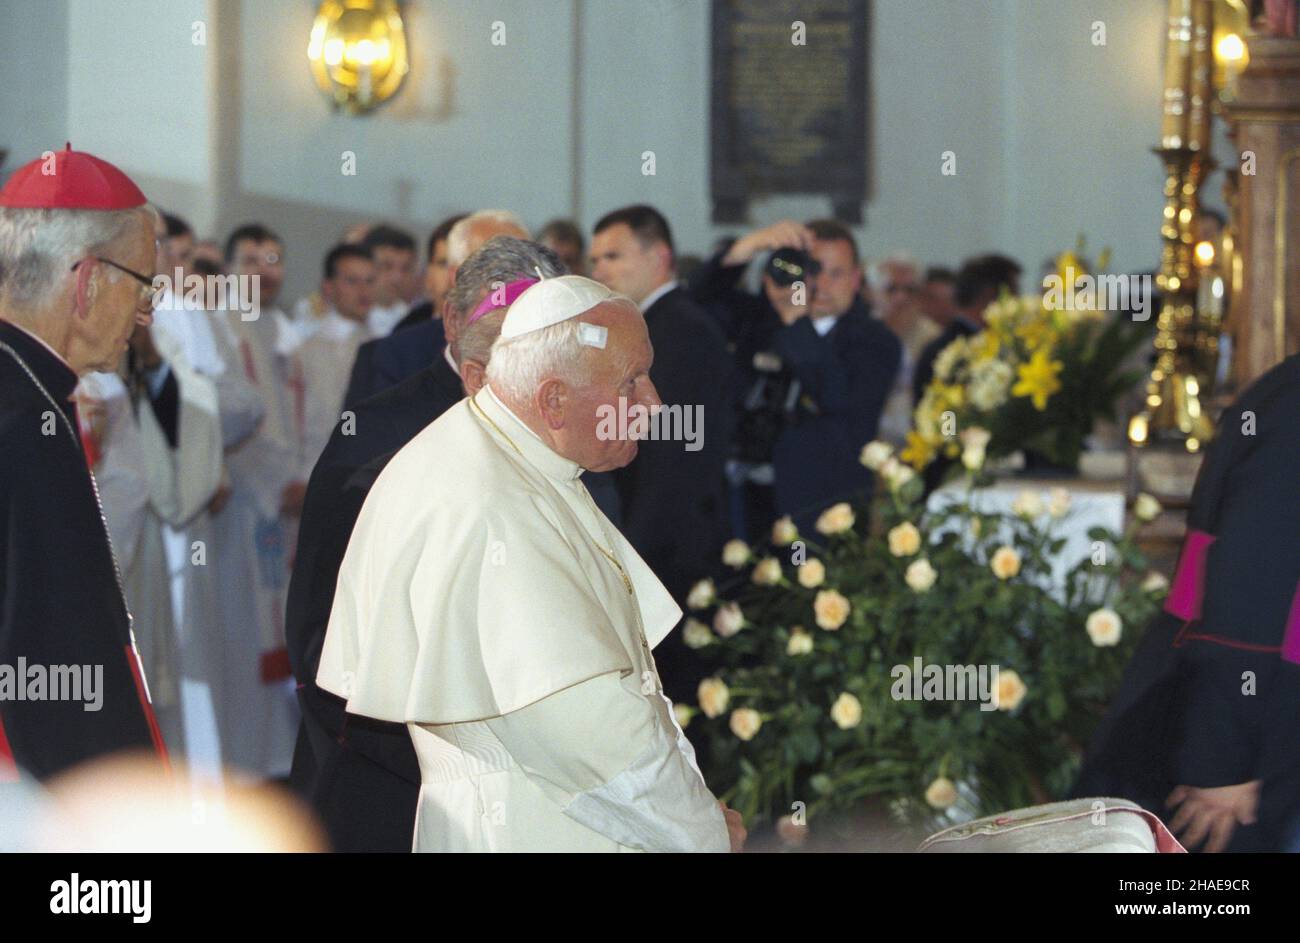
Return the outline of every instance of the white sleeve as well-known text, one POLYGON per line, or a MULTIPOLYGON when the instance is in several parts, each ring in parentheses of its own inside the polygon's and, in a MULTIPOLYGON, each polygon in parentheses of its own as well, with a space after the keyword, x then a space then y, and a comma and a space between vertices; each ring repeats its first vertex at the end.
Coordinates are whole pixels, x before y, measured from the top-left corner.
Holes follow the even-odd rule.
POLYGON ((626 846, 658 852, 729 852, 731 843, 722 810, 678 742, 678 731, 665 700, 657 693, 646 696, 639 691, 639 679, 629 675, 636 687, 626 687, 616 674, 605 674, 565 689, 517 711, 488 721, 489 727, 533 781, 575 821, 626 846))

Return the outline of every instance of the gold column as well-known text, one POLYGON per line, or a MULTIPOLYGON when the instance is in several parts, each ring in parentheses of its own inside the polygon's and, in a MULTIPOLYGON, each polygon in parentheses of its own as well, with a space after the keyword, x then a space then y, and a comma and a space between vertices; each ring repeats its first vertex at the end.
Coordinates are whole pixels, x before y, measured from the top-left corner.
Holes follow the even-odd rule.
POLYGON ((1157 358, 1148 382, 1144 409, 1130 422, 1130 442, 1141 447, 1153 442, 1181 443, 1189 453, 1198 451, 1214 429, 1202 405, 1212 383, 1217 342, 1217 325, 1211 342, 1202 337, 1210 326, 1198 323, 1196 305, 1198 272, 1194 262, 1194 223, 1197 212, 1199 187, 1210 169, 1212 35, 1213 17, 1211 0, 1170 0, 1161 134, 1162 146, 1154 149, 1165 169, 1161 264, 1155 281, 1162 297, 1154 345, 1157 358))

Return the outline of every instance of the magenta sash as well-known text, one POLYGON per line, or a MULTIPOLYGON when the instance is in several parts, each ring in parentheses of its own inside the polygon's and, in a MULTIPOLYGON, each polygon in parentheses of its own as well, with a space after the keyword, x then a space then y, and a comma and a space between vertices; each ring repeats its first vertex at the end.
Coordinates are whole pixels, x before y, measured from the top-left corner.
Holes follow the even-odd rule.
POLYGON ((1286 660, 1300 665, 1300 584, 1298 584, 1296 593, 1293 599, 1282 646, 1281 657, 1286 660))
POLYGON ((1201 618, 1206 574, 1206 559, 1208 550, 1216 539, 1215 535, 1199 530, 1189 529, 1185 537, 1184 545, 1170 591, 1164 605, 1164 611, 1188 622, 1196 621, 1201 618))

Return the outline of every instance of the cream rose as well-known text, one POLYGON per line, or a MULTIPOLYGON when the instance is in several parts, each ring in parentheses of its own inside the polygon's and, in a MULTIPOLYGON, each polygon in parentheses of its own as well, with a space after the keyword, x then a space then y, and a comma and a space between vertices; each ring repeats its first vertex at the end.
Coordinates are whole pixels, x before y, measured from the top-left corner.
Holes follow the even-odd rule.
POLYGON ((1141 585, 1142 591, 1150 593, 1162 593, 1167 591, 1169 584, 1168 579, 1161 573, 1153 571, 1146 575, 1141 585))
POLYGON ((998 579, 1005 580, 1013 578, 1021 571, 1021 558, 1018 552, 1010 546, 1004 544, 996 550, 991 559, 990 565, 993 573, 998 579))
POLYGON ((688 726, 695 713, 694 709, 684 704, 674 704, 674 714, 679 726, 684 729, 688 726))
POLYGON ((724 564, 734 569, 738 569, 747 563, 751 555, 749 547, 744 541, 737 539, 732 539, 725 544, 722 553, 722 559, 724 564))
POLYGON ((1061 518, 1070 510, 1072 499, 1069 491, 1060 487, 1056 487, 1049 490, 1048 511, 1053 518, 1061 518))
POLYGON ((743 628, 744 624, 743 612, 737 603, 730 602, 721 606, 715 614, 713 625, 714 630, 720 637, 727 638, 733 636, 743 628))
POLYGON ((842 692, 830 708, 830 715, 834 723, 842 729, 850 729, 859 725, 862 718, 862 709, 860 701, 853 695, 847 692, 842 692))
POLYGON ((789 516, 783 516, 773 524, 771 539, 772 543, 777 546, 787 546, 793 543, 799 537, 798 530, 789 516))
POLYGON ((779 584, 782 577, 782 570, 780 562, 776 558, 768 557, 759 562, 752 571, 751 578, 754 584, 768 586, 779 584))
POLYGON ((791 656, 798 656, 808 654, 812 652, 814 644, 813 636, 800 626, 796 626, 792 630, 787 645, 787 654, 791 656))
POLYGON ((696 583, 689 592, 687 599, 687 604, 690 609, 697 610, 706 608, 713 603, 716 597, 716 592, 712 579, 705 579, 696 583))
POLYGON ((970 471, 977 471, 984 465, 986 458, 986 451, 982 448, 978 448, 968 447, 962 450, 961 459, 963 467, 970 471))
POLYGON ((925 792, 926 803, 937 809, 945 809, 953 805, 957 798, 956 787, 950 779, 940 776, 935 779, 927 788, 925 792))
POLYGON ((869 443, 861 449, 860 463, 873 472, 878 472, 893 453, 893 448, 887 443, 877 440, 869 443))
POLYGON ((1013 513, 1023 518, 1030 520, 1038 517, 1043 511, 1043 501, 1037 492, 1029 490, 1022 490, 1015 499, 1012 506, 1013 513))
POLYGON ((897 492, 915 477, 915 472, 907 465, 901 462, 894 456, 885 462, 880 471, 880 475, 885 481, 891 492, 897 492))
POLYGON ((846 621, 851 609, 850 603, 845 597, 835 590, 823 590, 817 593, 814 603, 814 608, 817 625, 823 629, 830 631, 838 630, 846 621))
POLYGON ((1122 620, 1113 610, 1106 608, 1101 608, 1092 612, 1087 618, 1085 628, 1094 646, 1101 647, 1116 646, 1120 640, 1122 632, 1122 620))
POLYGON ((815 524, 816 531, 824 535, 834 535, 844 533, 852 529, 855 523, 855 516, 849 504, 841 502, 822 512, 815 524))
POLYGON ((729 700, 729 690, 727 686, 720 678, 712 677, 701 680, 697 690, 697 699, 701 709, 706 716, 712 719, 720 716, 726 711, 729 700))
POLYGON ((825 581, 825 571, 824 564, 819 560, 814 558, 798 566, 797 575, 798 582, 805 588, 817 588, 825 581))
POLYGON ((699 649, 713 643, 714 635, 708 626, 694 618, 688 618, 683 628, 683 640, 687 647, 693 649, 699 649))
POLYGON ((1149 494, 1144 492, 1137 496, 1134 503, 1134 514, 1141 522, 1149 522, 1155 519, 1163 510, 1162 506, 1158 500, 1149 494))
POLYGON ((762 719, 758 712, 749 708, 739 708, 731 712, 729 724, 731 730, 740 740, 749 741, 754 737, 762 726, 762 719))
POLYGON ((922 558, 910 564, 905 573, 905 581, 908 587, 919 594, 928 591, 936 581, 937 573, 927 559, 922 558))
POLYGON ((888 542, 890 553, 897 557, 911 556, 920 549, 921 539, 918 529, 909 521, 892 528, 888 533, 888 542))
POLYGON ((983 427, 972 426, 963 430, 959 435, 960 442, 964 449, 976 449, 984 451, 991 440, 991 433, 983 427))
POLYGON ((1014 670, 999 670, 998 675, 996 694, 997 709, 1003 711, 1012 711, 1021 703, 1028 689, 1014 670))

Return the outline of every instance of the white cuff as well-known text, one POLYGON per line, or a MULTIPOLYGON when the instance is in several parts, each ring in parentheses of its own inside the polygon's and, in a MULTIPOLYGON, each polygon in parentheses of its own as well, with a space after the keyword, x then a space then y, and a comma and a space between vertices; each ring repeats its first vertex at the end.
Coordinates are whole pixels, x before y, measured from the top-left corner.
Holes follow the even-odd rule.
POLYGON ((657 719, 651 742, 627 768, 602 785, 578 794, 564 809, 565 814, 589 828, 607 836, 624 845, 654 852, 730 852, 730 839, 722 809, 676 741, 657 719))

